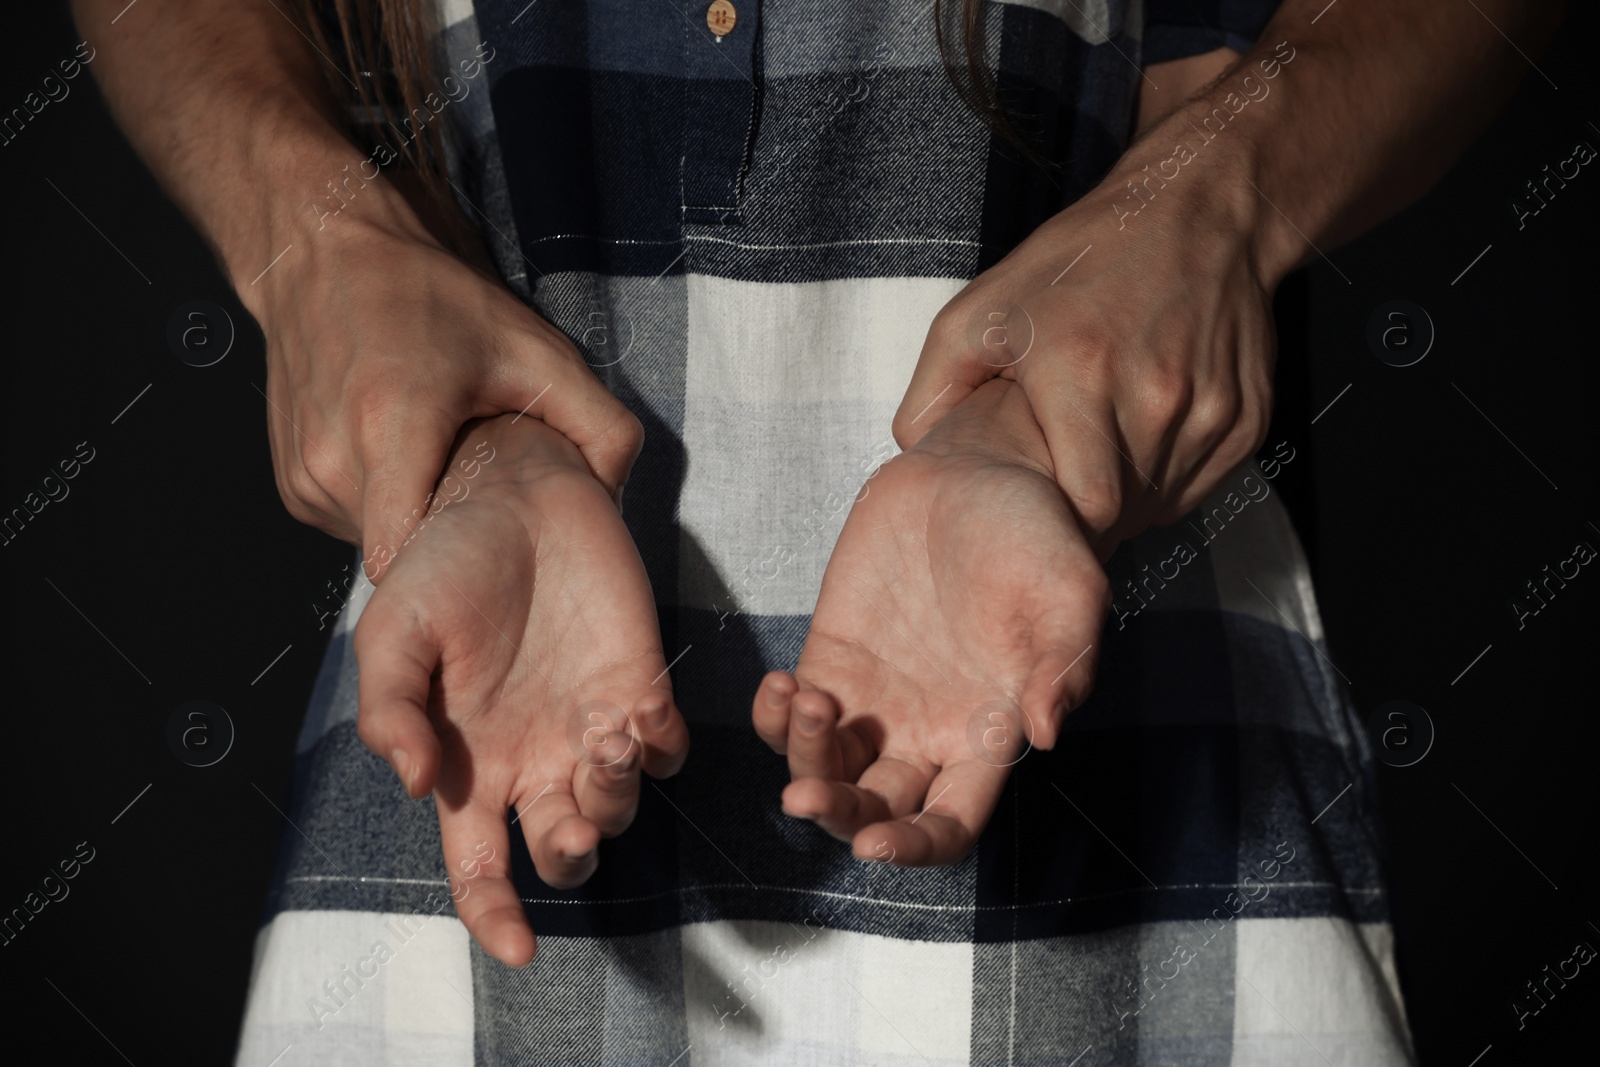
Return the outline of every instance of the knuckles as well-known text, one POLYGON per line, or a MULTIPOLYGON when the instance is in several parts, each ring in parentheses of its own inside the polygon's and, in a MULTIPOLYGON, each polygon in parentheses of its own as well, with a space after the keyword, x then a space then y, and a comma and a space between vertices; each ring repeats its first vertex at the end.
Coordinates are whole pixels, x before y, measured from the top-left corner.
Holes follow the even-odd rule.
POLYGON ((297 521, 336 536, 332 523, 319 506, 321 498, 316 484, 302 466, 293 463, 288 470, 278 472, 277 483, 280 498, 289 514, 297 521))
POLYGON ((1113 483, 1096 481, 1075 487, 1071 491, 1071 499, 1083 523, 1093 532, 1102 532, 1112 527, 1121 516, 1123 497, 1121 486, 1113 483))
POLYGON ((619 452, 626 456, 630 466, 642 451, 645 439, 645 428, 641 419, 629 409, 619 404, 621 410, 617 418, 614 431, 619 452))
POLYGON ((924 350, 948 355, 965 352, 969 347, 976 351, 977 345, 968 345, 967 324, 971 318, 963 301, 953 300, 941 308, 935 315, 929 327, 924 350))
POLYGON ((891 434, 897 446, 902 452, 910 449, 920 438, 912 421, 915 417, 908 409, 907 404, 903 403, 891 422, 891 434))
POLYGON ((302 437, 299 452, 299 469, 291 473, 290 482, 291 488, 307 500, 314 500, 319 492, 336 500, 343 495, 340 490, 348 487, 344 480, 346 476, 328 450, 333 442, 322 443, 313 441, 307 437, 302 437))
POLYGON ((390 372, 364 375, 364 379, 350 390, 348 404, 351 421, 359 436, 365 438, 382 434, 384 429, 402 421, 407 408, 415 406, 411 401, 412 397, 429 392, 418 388, 418 383, 406 383, 390 372))
POLYGON ((616 401, 594 441, 596 472, 607 485, 615 485, 625 481, 634 463, 642 451, 645 438, 645 430, 642 420, 618 400, 616 401))
POLYGON ((1144 426, 1159 433, 1183 418, 1190 411, 1194 398, 1193 378, 1178 368, 1160 367, 1151 370, 1140 394, 1137 406, 1137 414, 1144 426))
MULTIPOLYGON (((1085 591, 1102 615, 1109 612, 1112 600, 1111 582, 1103 568, 1096 566, 1088 569, 1084 577, 1085 591)), ((1088 662, 1089 669, 1088 676, 1092 678, 1092 668, 1098 657, 1088 662)))
POLYGON ((1196 437, 1207 445, 1212 445, 1223 440, 1240 426, 1244 408, 1241 397, 1232 390, 1211 391, 1191 412, 1191 423, 1196 437))
POLYGON ((1074 379, 1083 379, 1085 384, 1105 384, 1111 382, 1113 371, 1122 357, 1121 347, 1114 336, 1088 322, 1079 322, 1058 333, 1054 333, 1050 349, 1058 359, 1065 361, 1074 379))
POLYGON ((1238 413, 1221 438, 1218 459, 1225 463, 1237 462, 1255 454, 1265 442, 1270 426, 1270 398, 1255 399, 1245 398, 1240 401, 1237 407, 1238 413))

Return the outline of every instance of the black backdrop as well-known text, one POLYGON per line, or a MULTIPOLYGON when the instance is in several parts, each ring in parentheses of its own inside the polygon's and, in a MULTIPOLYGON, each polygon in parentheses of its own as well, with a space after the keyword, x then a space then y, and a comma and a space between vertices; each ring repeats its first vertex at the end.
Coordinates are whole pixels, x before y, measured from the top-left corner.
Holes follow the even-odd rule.
MULTIPOLYGON (((264 426, 262 341, 198 239, 131 154, 86 75, 0 149, 5 229, 5 458, 0 474, 0 512, 22 504, 30 492, 61 494, 0 549, 7 631, 7 837, 0 912, 10 912, 62 861, 93 853, 57 899, 0 949, 9 996, 7 1040, 74 1064, 230 1061, 256 925, 275 850, 294 737, 326 638, 311 607, 349 559, 345 547, 289 519, 274 493, 264 426), (225 760, 200 769, 174 759, 165 734, 174 708, 195 698, 224 706, 237 734, 225 760), (224 307, 238 330, 231 353, 205 369, 180 363, 165 338, 174 310, 196 298, 224 307), (71 481, 44 483, 61 462, 93 450, 71 481)), ((1310 458, 1280 480, 1313 560, 1332 656, 1365 714, 1397 698, 1424 708, 1436 736, 1420 763, 1379 769, 1405 989, 1422 1064, 1487 1066, 1592 1056, 1600 976, 1586 968, 1519 1029, 1510 1001, 1583 939, 1600 948, 1595 768, 1594 625, 1600 569, 1586 566, 1520 627, 1510 602, 1584 540, 1600 548, 1593 371, 1600 169, 1588 165, 1520 229, 1508 201, 1581 139, 1600 148, 1595 10, 1581 5, 1528 74, 1515 101, 1435 192, 1396 219, 1293 279, 1279 298, 1283 348, 1276 441, 1287 439, 1310 458), (1423 308, 1437 335, 1425 359, 1403 368, 1381 362, 1365 339, 1374 311, 1398 298, 1423 308)), ((79 42, 61 4, 11 11, 0 64, 0 108, 16 106, 79 42)), ((1426 728, 1414 715, 1390 741, 1419 744, 1426 728)), ((1398 321, 1420 341, 1420 316, 1398 321)))

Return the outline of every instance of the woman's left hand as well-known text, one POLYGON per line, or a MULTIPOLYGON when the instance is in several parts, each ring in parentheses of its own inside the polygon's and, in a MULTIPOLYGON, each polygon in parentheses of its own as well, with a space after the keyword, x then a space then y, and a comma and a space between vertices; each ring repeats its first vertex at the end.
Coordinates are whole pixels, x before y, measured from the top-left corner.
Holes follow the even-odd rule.
POLYGON ((856 857, 912 866, 956 863, 973 848, 993 812, 1011 769, 1033 747, 1054 748, 1067 712, 1089 696, 1109 600, 1108 583, 1050 475, 1043 437, 1018 384, 992 381, 979 388, 915 448, 885 463, 858 496, 838 536, 795 671, 766 674, 751 706, 754 728, 773 750, 787 756, 792 781, 783 793, 783 810, 851 843, 856 857))
MULTIPOLYGON (((1276 342, 1269 295, 1277 280, 1263 278, 1252 242, 1264 204, 1226 145, 1204 146, 1164 184, 1153 164, 1176 154, 1169 144, 1190 128, 1164 121, 1138 143, 1100 186, 1048 222, 954 297, 935 318, 894 425, 894 435, 907 449, 982 382, 997 376, 1018 380, 1046 437, 1057 480, 1102 561, 1121 543, 1149 526, 1177 521, 1259 448, 1268 429, 1276 342), (1125 182, 1139 178, 1137 197, 1125 182)), ((1202 138, 1189 131, 1185 144, 1196 145, 1202 138)))

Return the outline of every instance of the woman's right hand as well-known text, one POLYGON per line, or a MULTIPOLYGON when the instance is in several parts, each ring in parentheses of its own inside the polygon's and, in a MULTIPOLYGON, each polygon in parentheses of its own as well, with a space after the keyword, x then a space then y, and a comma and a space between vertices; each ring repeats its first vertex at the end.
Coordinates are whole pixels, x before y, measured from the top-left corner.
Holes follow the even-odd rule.
POLYGON ((421 518, 457 434, 468 419, 520 412, 542 420, 575 444, 593 473, 616 501, 642 443, 642 424, 594 375, 570 340, 499 283, 464 262, 433 237, 395 188, 381 178, 355 190, 354 210, 322 218, 322 228, 298 224, 289 252, 253 284, 239 286, 242 298, 267 335, 267 420, 279 493, 293 517, 362 547, 367 577, 375 582, 421 518))
POLYGON ((455 912, 485 951, 513 967, 527 964, 536 943, 511 868, 510 833, 520 832, 541 881, 563 889, 583 884, 597 868, 599 839, 620 834, 634 819, 643 772, 659 778, 675 774, 687 757, 689 734, 672 695, 649 578, 623 521, 568 440, 537 420, 504 416, 475 424, 462 437, 452 473, 440 482, 446 503, 365 606, 353 638, 359 669, 359 736, 372 751, 390 763, 411 797, 433 794, 455 912), (456 481, 466 486, 456 498, 448 487, 456 481))

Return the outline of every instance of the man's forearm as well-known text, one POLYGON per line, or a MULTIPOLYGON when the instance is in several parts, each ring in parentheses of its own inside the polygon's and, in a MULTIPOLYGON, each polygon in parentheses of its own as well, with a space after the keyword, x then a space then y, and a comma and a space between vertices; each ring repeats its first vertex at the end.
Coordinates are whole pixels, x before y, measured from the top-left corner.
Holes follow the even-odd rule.
MULTIPOLYGON (((1228 68, 1216 82, 1142 135, 1113 173, 1113 189, 1131 180, 1139 198, 1171 182, 1188 191, 1174 199, 1224 201, 1254 228, 1258 276, 1270 287, 1298 264, 1355 236, 1415 199, 1442 176, 1509 98, 1530 60, 1553 34, 1563 7, 1561 0, 1393 0, 1363 4, 1350 0, 1286 0, 1253 49, 1228 68)), ((1143 202, 1137 197, 1117 209, 1120 218, 1143 202)))
MULTIPOLYGON (((362 156, 342 133, 336 105, 317 66, 325 63, 290 19, 293 9, 286 0, 165 0, 160 6, 127 8, 126 0, 71 0, 79 31, 98 51, 93 68, 121 128, 168 193, 212 245, 249 309, 257 311, 250 283, 295 236, 316 224, 308 205, 347 164, 353 167, 362 156)), ((404 198, 382 182, 362 204, 368 215, 397 210, 404 198)))

